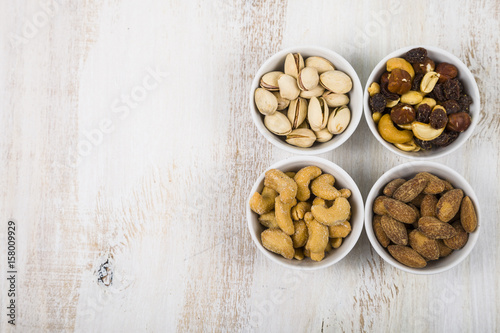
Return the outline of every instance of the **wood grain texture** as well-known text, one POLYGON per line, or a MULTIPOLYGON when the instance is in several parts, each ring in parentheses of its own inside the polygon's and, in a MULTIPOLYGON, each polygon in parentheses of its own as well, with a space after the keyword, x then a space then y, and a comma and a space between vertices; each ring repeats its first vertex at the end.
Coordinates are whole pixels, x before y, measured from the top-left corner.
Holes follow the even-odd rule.
MULTIPOLYGON (((176 331, 249 331, 400 332, 497 331, 499 326, 500 256, 498 219, 500 215, 500 120, 498 113, 500 82, 499 2, 493 1, 372 1, 368 2, 324 1, 183 1, 36 1, 30 0, 0 3, 0 26, 3 38, 0 47, 0 180, 1 244, 5 244, 8 219, 18 223, 18 267, 17 328, 8 325, 2 309, 1 332, 176 331), (479 86, 482 107, 480 123, 471 139, 455 154, 434 160, 457 169, 474 187, 483 211, 482 235, 472 254, 456 268, 435 276, 413 276, 390 267, 373 251, 364 232, 352 252, 334 267, 312 273, 285 270, 265 258, 252 244, 244 213, 247 197, 256 177, 272 163, 292 155, 268 144, 253 125, 247 105, 249 85, 260 65, 278 50, 300 44, 314 44, 331 48, 351 62, 364 85, 373 67, 389 52, 407 45, 424 44, 442 47, 462 59, 474 75, 479 86), (114 277, 110 286, 98 279, 106 260, 114 277)), ((382 172, 407 160, 387 152, 372 136, 364 119, 354 134, 342 147, 321 156, 334 161, 351 174, 365 197, 382 172)), ((0 279, 0 308, 6 309, 6 279, 0 279)), ((0 268, 5 274, 6 250, 0 250, 0 268)))

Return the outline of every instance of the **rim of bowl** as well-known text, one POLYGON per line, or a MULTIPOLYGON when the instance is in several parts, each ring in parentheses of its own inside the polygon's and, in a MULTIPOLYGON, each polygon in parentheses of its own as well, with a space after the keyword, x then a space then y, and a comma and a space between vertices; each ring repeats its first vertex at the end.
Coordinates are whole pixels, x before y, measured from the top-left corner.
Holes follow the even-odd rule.
POLYGON ((430 159, 441 157, 453 152, 462 146, 472 135, 480 119, 480 112, 481 108, 480 99, 480 95, 478 87, 474 77, 467 66, 457 57, 451 53, 438 47, 423 45, 414 45, 398 49, 390 53, 379 62, 372 70, 364 88, 363 101, 365 119, 373 135, 385 148, 400 156, 415 160, 430 159), (453 64, 456 65, 459 71, 459 76, 464 76, 461 81, 465 81, 470 82, 471 86, 467 89, 467 93, 473 98, 473 102, 470 108, 470 114, 473 115, 472 121, 467 131, 461 133, 458 139, 447 147, 440 148, 436 150, 423 153, 419 152, 405 152, 400 150, 390 143, 384 140, 380 135, 372 118, 369 103, 369 97, 368 88, 371 83, 375 81, 375 77, 380 70, 390 58, 399 57, 408 51, 417 47, 422 47, 433 53, 441 54, 451 59, 453 64))
POLYGON ((297 46, 284 49, 274 54, 263 63, 255 74, 251 84, 249 95, 249 103, 252 119, 259 132, 263 135, 265 139, 275 146, 291 153, 305 155, 314 155, 328 152, 340 146, 349 139, 358 126, 362 116, 363 110, 363 92, 361 83, 357 72, 345 58, 336 52, 324 47, 312 45, 305 45, 301 46, 297 46), (297 53, 295 52, 314 55, 314 52, 328 54, 329 56, 322 56, 334 64, 335 68, 343 71, 350 76, 354 86, 349 94, 350 101, 348 105, 351 112, 351 120, 346 130, 337 136, 339 140, 321 143, 321 146, 305 148, 297 147, 291 145, 279 139, 278 136, 270 132, 265 126, 263 121, 263 117, 256 107, 254 101, 254 91, 259 87, 260 77, 269 71, 263 69, 280 59, 284 64, 284 59, 288 53, 297 53), (351 94, 354 90, 360 92, 359 106, 354 111, 352 108, 351 99, 351 94))
POLYGON ((271 165, 262 172, 255 182, 246 201, 246 208, 247 226, 253 242, 260 251, 266 257, 272 261, 288 268, 305 271, 309 271, 316 270, 328 267, 337 263, 347 256, 357 243, 362 232, 364 224, 363 222, 365 214, 364 203, 361 193, 356 183, 348 173, 342 168, 333 162, 326 159, 314 156, 296 156, 281 160, 271 165), (252 217, 257 214, 250 209, 249 202, 251 197, 258 189, 262 185, 266 171, 272 169, 280 169, 297 162, 307 163, 309 165, 315 165, 321 168, 323 172, 327 172, 333 174, 336 178, 340 175, 345 179, 342 183, 351 183, 346 186, 352 191, 350 203, 356 206, 356 210, 360 213, 352 220, 352 230, 349 236, 349 243, 343 243, 337 250, 340 254, 335 260, 327 261, 313 262, 304 260, 294 264, 287 262, 289 260, 264 248, 260 240, 259 235, 253 232, 253 226, 252 217), (319 165, 324 165, 334 170, 334 172, 326 171, 319 165))
MULTIPOLYGON (((482 222, 479 201, 472 187, 464 177, 450 167, 436 162, 418 161, 404 163, 394 167, 382 174, 372 187, 366 199, 365 212, 365 230, 371 245, 383 260, 394 267, 407 272, 420 275, 428 275, 440 273, 448 270, 458 265, 467 258, 475 246, 479 237, 482 222), (453 183, 461 182, 460 187, 472 200, 475 207, 477 219, 479 223, 477 228, 474 232, 469 234, 468 242, 462 249, 454 251, 450 256, 454 255, 457 257, 446 265, 439 267, 412 268, 404 265, 395 260, 381 244, 377 240, 372 227, 373 212, 372 209, 374 200, 381 192, 384 186, 390 181, 397 177, 393 175, 408 168, 408 174, 410 175, 425 171, 430 168, 437 169, 450 175, 447 179, 453 183)), ((433 171, 428 172, 433 173, 433 171)))

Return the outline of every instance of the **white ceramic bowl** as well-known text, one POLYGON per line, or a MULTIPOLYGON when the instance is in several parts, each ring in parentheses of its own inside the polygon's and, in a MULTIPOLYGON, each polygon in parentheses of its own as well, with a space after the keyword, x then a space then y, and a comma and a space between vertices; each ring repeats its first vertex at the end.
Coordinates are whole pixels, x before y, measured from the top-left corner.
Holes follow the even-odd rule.
POLYGON ((479 121, 480 115, 480 97, 478 87, 473 75, 464 63, 454 55, 446 51, 436 47, 430 46, 411 46, 399 49, 389 54, 377 64, 371 73, 365 86, 364 93, 364 112, 365 118, 372 133, 379 142, 385 147, 391 151, 401 156, 413 159, 424 159, 441 157, 454 151, 464 144, 472 134, 479 121), (436 64, 442 62, 450 63, 456 66, 458 70, 458 77, 463 85, 465 92, 474 100, 470 107, 470 114, 472 118, 471 124, 467 130, 459 135, 459 136, 453 143, 446 147, 435 149, 429 151, 409 152, 402 151, 383 139, 378 132, 377 127, 372 118, 372 113, 370 109, 368 88, 373 81, 379 82, 380 77, 385 71, 387 59, 398 57, 402 57, 406 52, 416 47, 422 47, 427 49, 428 55, 436 64))
POLYGON ((261 191, 263 187, 265 172, 262 173, 255 183, 251 191, 248 199, 246 208, 248 227, 252 238, 258 249, 267 257, 273 261, 286 267, 301 270, 314 270, 324 268, 332 265, 338 262, 348 254, 354 246, 359 238, 363 228, 364 206, 361 194, 356 184, 346 171, 334 163, 322 158, 311 156, 305 157, 294 157, 280 161, 270 166, 266 171, 270 169, 278 169, 284 172, 293 171, 295 172, 304 167, 312 165, 319 167, 325 173, 331 174, 336 178, 335 186, 338 188, 347 188, 351 190, 352 194, 349 200, 352 211, 352 216, 350 221, 352 229, 351 233, 344 240, 340 247, 329 252, 322 261, 318 262, 313 261, 309 258, 300 261, 294 259, 290 260, 269 251, 263 247, 260 236, 265 227, 262 226, 258 220, 259 216, 250 209, 249 202, 252 195, 257 191, 261 191))
POLYGON ((363 96, 362 87, 358 75, 354 69, 345 58, 335 52, 325 48, 316 46, 304 46, 300 47, 295 47, 283 50, 275 54, 264 63, 259 69, 255 75, 249 93, 249 102, 252 118, 260 133, 270 142, 277 147, 294 154, 318 154, 330 151, 342 145, 354 132, 359 123, 362 115, 363 96), (350 123, 345 131, 339 135, 334 136, 330 141, 323 143, 316 142, 312 147, 306 148, 296 147, 285 142, 286 136, 278 136, 270 132, 265 126, 263 121, 264 117, 258 110, 255 105, 254 98, 254 92, 259 86, 261 77, 266 73, 278 70, 283 71, 285 58, 288 53, 301 53, 304 59, 310 56, 320 56, 332 62, 336 69, 343 71, 351 77, 353 84, 352 90, 348 93, 350 100, 348 106, 351 112, 351 118, 350 123))
POLYGON ((462 262, 470 253, 474 247, 479 237, 481 222, 481 212, 477 197, 469 183, 459 174, 454 170, 440 163, 416 161, 403 164, 395 167, 389 170, 382 175, 373 186, 366 200, 365 213, 365 229, 371 244, 379 255, 387 262, 393 266, 407 272, 426 275, 438 273, 448 270, 462 262), (394 259, 390 254, 378 241, 374 233, 372 225, 373 217, 373 203, 376 197, 382 194, 383 189, 387 183, 396 178, 402 178, 409 179, 420 172, 429 172, 443 179, 449 180, 455 188, 459 188, 463 190, 465 195, 469 196, 473 202, 475 207, 478 220, 478 227, 473 233, 469 234, 469 238, 467 243, 462 249, 453 251, 449 256, 433 261, 429 261, 426 267, 422 268, 413 268, 405 266, 394 259))

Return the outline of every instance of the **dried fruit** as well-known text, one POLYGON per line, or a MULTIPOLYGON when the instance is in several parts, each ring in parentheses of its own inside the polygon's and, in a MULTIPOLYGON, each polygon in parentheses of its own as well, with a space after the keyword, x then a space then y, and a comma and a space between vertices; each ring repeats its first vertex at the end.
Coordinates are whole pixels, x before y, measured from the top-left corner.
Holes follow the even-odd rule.
POLYGON ((393 93, 397 93, 397 94, 401 95, 407 92, 411 89, 411 78, 410 74, 406 71, 399 68, 395 68, 391 73, 390 78, 389 76, 388 90, 393 93))
POLYGON ((429 124, 435 129, 441 129, 445 127, 448 122, 448 117, 446 111, 442 106, 438 105, 436 105, 433 109, 430 115, 429 120, 429 124))
POLYGON ((449 100, 458 100, 460 97, 460 92, 461 88, 460 85, 457 80, 448 80, 442 84, 443 91, 446 99, 449 100))
POLYGON ((391 109, 391 120, 395 123, 399 125, 406 124, 413 122, 415 119, 415 110, 411 105, 403 104, 405 103, 400 103, 391 109))
POLYGON ((420 85, 422 80, 424 76, 424 73, 416 73, 414 78, 412 82, 411 91, 417 91, 420 89, 420 85))
POLYGON ((462 94, 459 99, 458 102, 460 106, 460 111, 469 113, 470 109, 470 106, 472 103, 473 102, 471 97, 465 94, 462 94))
POLYGON ((434 217, 425 216, 427 217, 421 217, 418 222, 418 229, 422 232, 428 237, 432 239, 447 239, 452 237, 456 235, 457 231, 449 224, 441 221, 434 217))
POLYGON ((411 207, 401 201, 390 198, 386 198, 383 202, 384 206, 387 211, 388 215, 397 220, 403 223, 410 224, 414 223, 417 219, 415 212, 411 207))
POLYGON ((399 262, 409 267, 416 268, 424 268, 427 264, 426 260, 419 254, 416 251, 409 247, 400 245, 388 245, 388 250, 393 257, 399 262))
POLYGON ((419 122, 425 123, 429 123, 429 118, 432 111, 432 107, 427 104, 420 104, 417 108, 416 112, 416 116, 415 120, 419 122))
POLYGON ((439 79, 439 83, 443 83, 449 80, 454 78, 458 75, 458 71, 456 67, 456 66, 453 65, 448 63, 442 62, 437 65, 435 71, 440 75, 439 79))
POLYGON ((434 147, 433 146, 431 142, 432 141, 424 141, 417 138, 414 138, 415 143, 422 149, 425 150, 430 150, 434 147))
POLYGON ((404 55, 404 59, 413 64, 413 63, 417 63, 422 62, 427 58, 427 51, 425 48, 419 47, 418 48, 414 48, 410 50, 404 55))
POLYGON ((429 97, 431 97, 435 99, 439 102, 443 102, 448 99, 445 96, 442 84, 436 84, 433 90, 429 93, 429 97))
POLYGON ((370 96, 369 102, 372 113, 378 112, 383 113, 387 102, 386 98, 380 93, 376 93, 376 94, 371 97, 370 96))
POLYGON ((461 203, 463 196, 463 191, 460 189, 455 189, 447 192, 440 198, 436 206, 436 214, 437 218, 443 222, 448 222, 456 215, 460 208, 461 203))
POLYGON ((442 105, 445 109, 448 115, 455 113, 460 112, 461 108, 459 103, 457 101, 453 100, 449 100, 444 102, 443 101, 442 105))
POLYGON ((472 120, 469 114, 465 112, 457 112, 459 113, 454 113, 449 115, 448 118, 447 130, 452 131, 459 132, 463 132, 468 129, 472 121, 472 120))
POLYGON ((404 224, 388 216, 382 216, 381 221, 381 225, 385 233, 390 240, 394 243, 400 245, 408 245, 408 235, 404 224))
POLYGON ((407 203, 411 201, 419 195, 424 189, 427 185, 428 181, 423 178, 412 178, 403 184, 394 192, 393 197, 395 199, 407 203))
POLYGON ((465 196, 462 201, 460 211, 460 221, 463 228, 466 232, 470 233, 475 231, 477 227, 478 223, 477 217, 474 206, 469 196, 465 196))
POLYGON ((429 260, 437 260, 439 257, 439 247, 436 240, 428 238, 427 236, 418 230, 413 230, 408 234, 409 241, 409 245, 416 251, 421 255, 429 260))
POLYGON ((458 132, 450 131, 445 131, 438 137, 430 142, 433 145, 439 147, 445 147, 449 145, 455 141, 458 138, 459 134, 458 132))
POLYGON ((457 250, 461 249, 464 245, 465 246, 468 240, 468 234, 464 229, 459 221, 452 223, 452 227, 457 231, 456 235, 450 238, 446 239, 443 240, 445 245, 452 249, 457 250))

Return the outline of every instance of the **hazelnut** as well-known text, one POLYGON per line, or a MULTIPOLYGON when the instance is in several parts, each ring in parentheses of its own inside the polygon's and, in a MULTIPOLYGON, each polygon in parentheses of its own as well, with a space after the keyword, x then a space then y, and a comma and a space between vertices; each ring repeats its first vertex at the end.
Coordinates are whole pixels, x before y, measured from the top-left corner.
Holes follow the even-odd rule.
POLYGON ((393 69, 389 78, 388 90, 393 93, 396 93, 401 95, 411 90, 411 78, 410 74, 406 71, 398 68, 393 69))
POLYGON ((468 129, 471 123, 471 118, 469 114, 465 112, 459 112, 457 113, 453 113, 448 116, 448 120, 447 129, 451 131, 459 132, 463 132, 468 129))
POLYGON ((402 103, 400 103, 391 109, 391 120, 396 124, 401 125, 410 123, 414 121, 415 119, 415 114, 416 114, 415 110, 412 106, 402 103))
POLYGON ((435 64, 433 60, 427 57, 421 62, 413 63, 412 65, 414 69, 415 73, 419 73, 424 74, 428 72, 436 70, 435 69, 435 64))
POLYGON ((437 105, 436 105, 430 114, 429 119, 429 124, 435 129, 440 129, 444 128, 447 124, 448 120, 448 117, 446 111, 443 106, 437 105))
POLYGON ((390 74, 389 72, 385 72, 381 75, 380 82, 380 86, 385 85, 389 83, 389 78, 390 74))
POLYGON ((447 80, 455 78, 458 74, 458 70, 457 69, 454 65, 448 63, 442 62, 444 63, 439 63, 436 67, 435 71, 439 74, 440 77, 438 82, 441 83, 446 82, 447 80))

